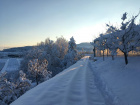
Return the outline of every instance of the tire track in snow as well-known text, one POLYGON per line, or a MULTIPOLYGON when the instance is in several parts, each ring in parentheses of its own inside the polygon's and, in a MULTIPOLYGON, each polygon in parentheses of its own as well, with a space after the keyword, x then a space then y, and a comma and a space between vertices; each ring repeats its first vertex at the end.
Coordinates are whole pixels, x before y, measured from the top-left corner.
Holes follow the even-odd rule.
POLYGON ((86 95, 85 90, 86 92, 85 83, 85 78, 84 74, 85 76, 84 72, 85 73, 84 69, 86 69, 85 67, 86 63, 85 60, 86 60, 85 58, 79 68, 76 69, 74 74, 73 74, 71 79, 69 80, 69 84, 67 88, 67 92, 65 94, 66 97, 64 99, 64 104, 73 105, 78 105, 76 104, 81 105, 87 105, 87 99, 85 95, 86 95))
POLYGON ((73 76, 69 82, 69 85, 67 90, 65 99, 64 100, 65 105, 105 105, 105 103, 104 99, 101 94, 100 92, 95 85, 94 80, 93 74, 92 73, 89 67, 88 66, 88 58, 86 58, 82 63, 81 67, 78 68, 73 76), (68 103, 70 104, 67 104, 68 103))
POLYGON ((62 72, 51 79, 43 83, 32 89, 26 93, 17 100, 12 104, 10 105, 105 105, 105 102, 103 97, 100 92, 95 85, 93 73, 92 75, 90 68, 88 67, 89 59, 88 57, 85 57, 70 67, 66 69, 62 72))
POLYGON ((104 97, 105 99, 106 104, 109 105, 125 105, 123 104, 122 104, 121 99, 120 101, 119 97, 115 96, 111 89, 109 88, 105 82, 106 81, 102 81, 105 80, 99 76, 101 75, 95 71, 97 70, 92 70, 92 69, 96 69, 97 68, 95 64, 91 63, 91 60, 89 63, 89 66, 87 66, 91 68, 92 72, 93 76, 94 74, 94 80, 95 78, 96 85, 104 97))
POLYGON ((97 88, 96 85, 95 81, 94 76, 90 67, 89 66, 89 59, 88 62, 86 66, 87 66, 86 73, 85 77, 86 75, 86 79, 87 93, 88 105, 106 105, 105 100, 105 99, 102 95, 99 89, 98 90, 98 86, 97 88))

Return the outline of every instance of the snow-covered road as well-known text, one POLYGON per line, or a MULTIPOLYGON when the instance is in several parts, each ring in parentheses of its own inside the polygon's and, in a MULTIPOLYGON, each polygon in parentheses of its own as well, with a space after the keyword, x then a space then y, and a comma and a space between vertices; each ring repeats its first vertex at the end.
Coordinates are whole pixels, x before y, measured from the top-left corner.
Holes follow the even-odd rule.
POLYGON ((105 101, 103 96, 102 96, 100 92, 95 85, 94 76, 91 69, 89 67, 89 58, 90 57, 86 56, 75 64, 70 67, 62 72, 51 79, 43 83, 32 89, 26 93, 10 105, 105 105, 105 101))

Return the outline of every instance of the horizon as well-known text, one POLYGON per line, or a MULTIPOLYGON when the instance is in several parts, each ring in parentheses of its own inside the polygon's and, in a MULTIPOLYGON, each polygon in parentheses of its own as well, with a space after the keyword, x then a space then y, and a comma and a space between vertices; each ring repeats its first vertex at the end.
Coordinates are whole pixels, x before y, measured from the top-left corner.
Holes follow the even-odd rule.
MULTIPOLYGON (((0 51, 2 51, 6 49, 16 48, 25 47, 29 47, 36 46, 38 44, 35 45, 23 46, 12 47, 8 47, 2 48, 0 46, 0 51)), ((80 43, 76 43, 76 45, 85 43, 89 43, 90 45, 90 42, 82 42, 80 43)), ((92 45, 91 44, 91 46, 92 46, 92 45)))
POLYGON ((49 37, 52 40, 56 40, 56 37, 60 37, 62 36, 68 40, 73 36, 77 44, 79 43, 86 42, 91 42, 94 38, 98 37, 99 34, 105 32, 106 28, 105 23, 117 24, 118 25, 121 21, 121 17, 124 12, 127 12, 129 17, 138 13, 139 9, 139 5, 140 1, 136 0, 126 0, 122 1, 122 0, 115 1, 109 0, 105 1, 97 0, 93 1, 93 0, 78 0, 66 1, 62 0, 58 1, 50 1, 46 0, 46 1, 42 0, 38 1, 39 0, 27 0, 23 1, 15 0, 11 1, 9 0, 5 1, 4 0, 0 1, 0 10, 1 14, 0 19, 0 50, 6 48, 19 47, 36 45, 38 43, 42 41, 46 41, 44 40, 49 37))

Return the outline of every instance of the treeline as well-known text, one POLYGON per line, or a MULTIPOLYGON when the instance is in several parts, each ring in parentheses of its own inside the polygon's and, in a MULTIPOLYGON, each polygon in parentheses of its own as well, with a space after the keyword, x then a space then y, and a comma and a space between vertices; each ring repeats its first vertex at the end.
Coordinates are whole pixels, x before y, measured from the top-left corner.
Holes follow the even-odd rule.
POLYGON ((122 21, 122 22, 119 27, 108 24, 106 24, 107 28, 107 30, 106 32, 102 34, 91 43, 94 47, 94 55, 96 51, 97 50, 101 50, 103 54, 103 61, 104 59, 104 52, 105 50, 109 50, 110 53, 112 57, 112 59, 114 59, 114 55, 117 55, 117 51, 118 49, 124 54, 125 64, 128 64, 128 53, 131 51, 138 51, 138 49, 140 46, 140 24, 136 24, 135 19, 136 21, 136 19, 139 15, 139 14, 135 16, 131 16, 133 17, 131 19, 127 19, 127 13, 124 13, 121 19, 122 21))
POLYGON ((36 45, 38 46, 34 46, 31 50, 26 53, 23 61, 21 64, 21 68, 25 73, 29 74, 28 69, 29 71, 28 65, 29 61, 36 59, 38 59, 38 62, 41 62, 45 60, 48 62, 47 65, 47 70, 51 72, 52 72, 52 76, 54 76, 66 68, 67 68, 73 64, 82 57, 83 57, 83 55, 82 53, 78 53, 78 51, 76 49, 76 45, 75 41, 73 37, 70 38, 70 41, 68 41, 63 37, 59 37, 55 42, 52 40, 48 38, 44 41, 46 42, 41 42, 36 45))

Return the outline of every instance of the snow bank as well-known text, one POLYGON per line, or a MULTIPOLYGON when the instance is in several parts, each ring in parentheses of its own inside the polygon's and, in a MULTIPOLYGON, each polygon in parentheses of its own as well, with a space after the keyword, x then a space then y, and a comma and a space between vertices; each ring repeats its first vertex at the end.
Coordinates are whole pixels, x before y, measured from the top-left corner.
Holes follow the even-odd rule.
POLYGON ((112 103, 114 100, 114 104, 125 105, 140 105, 140 81, 139 83, 140 77, 140 57, 130 57, 128 58, 129 62, 128 65, 125 65, 123 57, 117 57, 113 62, 110 57, 108 58, 106 58, 104 62, 102 59, 103 58, 97 58, 99 59, 95 62, 92 62, 92 67, 94 72, 98 78, 99 83, 101 87, 101 90, 112 99, 112 103))

